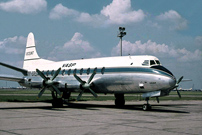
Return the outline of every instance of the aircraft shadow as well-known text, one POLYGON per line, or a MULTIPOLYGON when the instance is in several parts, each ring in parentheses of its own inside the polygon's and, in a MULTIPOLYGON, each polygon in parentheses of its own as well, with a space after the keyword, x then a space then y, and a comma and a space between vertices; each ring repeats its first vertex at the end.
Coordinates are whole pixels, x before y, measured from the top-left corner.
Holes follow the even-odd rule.
MULTIPOLYGON (((40 106, 22 107, 0 107, 0 110, 4 110, 21 109, 43 109, 47 110, 62 111, 66 111, 67 108, 75 109, 79 109, 92 110, 99 110, 99 108, 119 109, 127 110, 142 111, 142 105, 126 105, 123 107, 118 107, 114 105, 110 105, 92 104, 85 103, 69 102, 71 103, 67 103, 61 108, 53 108, 51 104, 49 105, 51 106, 40 106)), ((175 105, 169 104, 171 105, 165 104, 166 105, 160 104, 162 105, 152 105, 152 110, 148 111, 149 112, 153 112, 170 113, 191 113, 186 111, 181 111, 180 108, 185 108, 189 105, 183 104, 173 104, 175 105)), ((23 101, 22 103, 35 103, 35 102, 29 101, 27 102, 23 101)), ((48 100, 49 101, 43 101, 47 103, 48 103, 52 102, 48 100)), ((36 102, 37 103, 40 103, 40 101, 39 101, 36 102)))
MULTIPOLYGON (((134 110, 135 111, 143 111, 142 109, 142 105, 126 105, 123 107, 118 107, 114 105, 106 105, 94 104, 78 103, 67 103, 67 107, 66 105, 65 108, 71 108, 80 109, 97 110, 100 108, 104 108, 117 109, 134 110)), ((189 113, 189 112, 177 110, 171 110, 167 108, 169 107, 176 107, 176 109, 181 107, 185 108, 184 107, 188 105, 182 104, 184 105, 178 104, 180 105, 174 104, 176 105, 169 105, 165 104, 167 105, 152 105, 152 110, 150 110, 150 112, 154 112, 171 113, 189 113), (166 108, 164 108, 165 106, 166 108)))

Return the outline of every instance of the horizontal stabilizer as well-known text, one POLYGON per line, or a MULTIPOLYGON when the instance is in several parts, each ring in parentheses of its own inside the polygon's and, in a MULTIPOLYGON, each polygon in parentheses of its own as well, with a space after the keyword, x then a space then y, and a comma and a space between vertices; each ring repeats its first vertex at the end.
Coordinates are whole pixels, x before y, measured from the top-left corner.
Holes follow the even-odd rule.
POLYGON ((0 66, 1 65, 14 70, 20 72, 24 75, 27 76, 28 75, 28 71, 24 69, 20 68, 10 65, 0 62, 0 66))

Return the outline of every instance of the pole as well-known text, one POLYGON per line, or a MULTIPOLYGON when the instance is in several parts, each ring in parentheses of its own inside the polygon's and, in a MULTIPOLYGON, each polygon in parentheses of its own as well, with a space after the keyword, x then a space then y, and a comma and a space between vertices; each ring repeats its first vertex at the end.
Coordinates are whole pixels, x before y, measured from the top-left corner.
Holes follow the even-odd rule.
POLYGON ((116 36, 119 37, 120 37, 120 43, 121 41, 120 46, 120 56, 122 56, 122 37, 126 35, 126 32, 123 31, 125 31, 125 27, 119 27, 119 31, 120 31, 118 35, 116 36))
POLYGON ((122 57, 122 37, 120 37, 121 46, 120 44, 121 50, 120 48, 121 53, 120 53, 122 57))

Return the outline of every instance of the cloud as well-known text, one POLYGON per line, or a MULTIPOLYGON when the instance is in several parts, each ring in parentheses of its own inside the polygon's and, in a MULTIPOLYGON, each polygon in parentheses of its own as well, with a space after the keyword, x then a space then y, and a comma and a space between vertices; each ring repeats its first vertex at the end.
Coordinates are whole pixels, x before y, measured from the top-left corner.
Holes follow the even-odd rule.
POLYGON ((25 47, 26 43, 26 38, 22 36, 16 36, 8 38, 7 38, 2 41, 0 41, 0 49, 1 55, 6 54, 24 54, 25 47))
POLYGON ((108 5, 101 10, 101 15, 103 15, 107 17, 109 19, 107 20, 109 23, 116 24, 123 24, 139 22, 143 20, 146 15, 144 13, 141 9, 137 10, 138 11, 132 10, 131 5, 131 1, 129 0, 113 0, 111 4, 108 5))
POLYGON ((71 16, 73 17, 75 21, 82 23, 89 23, 95 25, 100 25, 98 26, 105 24, 103 25, 118 24, 127 24, 134 23, 142 21, 145 17, 146 16, 142 10, 140 9, 136 11, 131 8, 131 1, 129 0, 113 0, 111 4, 108 5, 101 10, 99 14, 91 14, 84 12, 79 12, 75 10, 65 7, 61 4, 56 5, 51 11, 49 15, 49 18, 52 19, 62 19, 60 18, 65 17, 71 16))
POLYGON ((66 42, 62 47, 60 46, 56 46, 52 52, 50 54, 49 59, 53 60, 76 59, 85 58, 89 58, 98 57, 102 55, 92 47, 89 42, 84 40, 83 37, 84 36, 80 33, 76 32, 70 41, 66 42))
POLYGON ((10 0, 12 1, 5 2, 1 2, 0 5, 0 9, 5 11, 8 12, 15 12, 25 14, 31 14, 38 13, 45 9, 46 9, 47 5, 47 4, 46 0, 31 0, 33 1, 27 0, 10 0))
POLYGON ((49 15, 49 18, 52 19, 60 19, 64 17, 71 16, 76 16, 80 13, 75 10, 71 9, 70 9, 64 6, 60 3, 61 4, 57 4, 51 11, 49 15))
POLYGON ((202 48, 202 36, 197 36, 195 39, 196 44, 197 46, 201 46, 202 48))
POLYGON ((158 21, 159 20, 165 22, 166 26, 168 24, 170 25, 170 29, 175 30, 182 30, 186 28, 187 28, 187 20, 182 17, 179 13, 173 10, 169 10, 169 11, 159 15, 159 16, 156 17, 158 21))
MULTIPOLYGON (((177 49, 167 46, 169 45, 163 44, 159 44, 150 40, 149 40, 145 43, 140 42, 142 41, 137 41, 134 43, 129 42, 124 40, 123 43, 123 51, 124 55, 129 55, 127 54, 134 55, 154 55, 160 57, 167 57, 174 58, 180 61, 195 61, 202 60, 202 51, 198 50, 198 49, 193 52, 186 50, 185 48, 181 49, 177 49)), ((112 49, 111 55, 120 55, 120 44, 117 45, 117 46, 112 49)))

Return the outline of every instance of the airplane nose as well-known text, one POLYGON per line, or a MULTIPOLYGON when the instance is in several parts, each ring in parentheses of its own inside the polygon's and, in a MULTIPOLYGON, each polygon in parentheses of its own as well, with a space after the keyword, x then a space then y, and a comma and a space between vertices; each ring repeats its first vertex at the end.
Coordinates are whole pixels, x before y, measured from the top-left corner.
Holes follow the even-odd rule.
POLYGON ((169 79, 169 84, 172 88, 173 87, 176 85, 176 80, 174 76, 173 78, 169 79))

